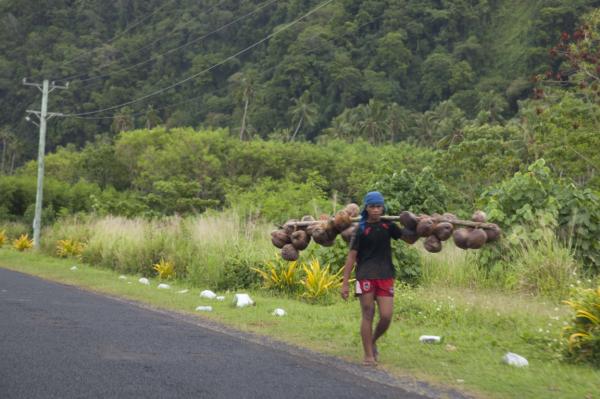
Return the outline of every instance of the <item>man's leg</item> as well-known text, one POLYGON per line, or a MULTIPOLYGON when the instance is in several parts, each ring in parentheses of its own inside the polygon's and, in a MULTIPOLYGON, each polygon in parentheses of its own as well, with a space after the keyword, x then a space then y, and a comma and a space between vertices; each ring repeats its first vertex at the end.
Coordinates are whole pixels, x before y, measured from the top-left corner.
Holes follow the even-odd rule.
POLYGON ((393 297, 389 296, 378 296, 376 299, 379 310, 379 320, 376 326, 372 339, 373 344, 372 347, 375 353, 375 357, 377 355, 376 346, 375 347, 376 342, 387 330, 390 326, 393 312, 393 297))
POLYGON ((373 321, 375 310, 375 301, 374 292, 369 293, 364 293, 359 296, 360 300, 362 316, 360 332, 364 351, 364 363, 375 363, 375 360, 373 352, 373 334, 372 330, 373 326, 373 321))

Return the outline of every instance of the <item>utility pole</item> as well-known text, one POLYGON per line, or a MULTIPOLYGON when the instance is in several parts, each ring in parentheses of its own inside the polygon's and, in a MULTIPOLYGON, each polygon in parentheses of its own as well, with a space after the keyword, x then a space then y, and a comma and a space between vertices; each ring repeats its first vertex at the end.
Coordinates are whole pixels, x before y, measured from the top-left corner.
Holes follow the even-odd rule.
POLYGON ((42 211, 43 189, 45 148, 47 120, 55 116, 63 116, 59 113, 47 112, 48 94, 56 89, 68 89, 68 81, 65 86, 57 86, 53 81, 50 85, 47 79, 43 80, 43 84, 31 83, 27 82, 26 78, 23 78, 22 84, 29 86, 33 86, 39 89, 42 93, 41 111, 29 110, 26 111, 28 114, 25 119, 40 127, 38 155, 38 168, 35 213, 33 224, 34 235, 33 239, 35 249, 40 249, 40 243, 41 223, 42 211), (39 120, 39 124, 31 120, 30 114, 36 115, 39 120))

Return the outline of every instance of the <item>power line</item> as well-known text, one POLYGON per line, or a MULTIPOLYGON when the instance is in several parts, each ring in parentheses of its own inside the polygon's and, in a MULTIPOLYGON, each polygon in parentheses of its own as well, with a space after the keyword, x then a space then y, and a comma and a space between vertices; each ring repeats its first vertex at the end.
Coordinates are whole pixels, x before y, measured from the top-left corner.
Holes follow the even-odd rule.
MULTIPOLYGON (((85 79, 81 79, 80 82, 85 82, 100 79, 109 76, 114 73, 117 73, 129 70, 148 63, 161 57, 179 50, 206 38, 238 22, 243 19, 248 17, 256 13, 262 9, 279 0, 270 0, 268 1, 252 11, 212 31, 182 45, 169 50, 163 53, 153 56, 148 59, 127 67, 122 68, 103 75, 92 77, 85 79)), ((85 85, 79 88, 91 86, 89 85, 85 85)))
MULTIPOLYGON (((154 111, 158 111, 179 106, 188 103, 194 102, 204 97, 207 93, 202 93, 204 94, 173 104, 166 105, 161 107, 153 108, 154 111)), ((101 116, 97 117, 77 116, 72 116, 73 118, 85 120, 109 120, 114 119, 114 116, 101 116)), ((359 29, 374 22, 375 21, 385 16, 385 14, 382 14, 356 27, 359 29)), ((319 49, 321 47, 313 47, 305 51, 294 55, 305 55, 319 49)), ((266 69, 262 69, 260 73, 265 74, 277 68, 278 65, 274 65, 266 69)), ((133 117, 143 116, 148 111, 140 111, 135 113, 129 114, 133 117)), ((214 93, 225 91, 226 87, 222 87, 212 91, 208 94, 216 94, 214 93)), ((309 38, 312 39, 317 37, 321 34, 315 34, 309 38)), ((332 16, 329 20, 330 23, 335 16, 332 16)), ((326 39, 324 40, 332 40, 336 38, 326 39)), ((353 33, 350 35, 354 35, 357 33, 353 33)))
POLYGON ((92 115, 119 108, 142 101, 146 99, 162 93, 170 89, 181 85, 192 79, 217 67, 225 63, 250 50, 289 28, 333 1, 334 0, 327 0, 300 17, 278 30, 268 35, 262 39, 215 64, 210 67, 203 70, 175 83, 135 99, 123 103, 97 110, 79 113, 69 114, 63 114, 67 117, 72 117, 92 115))
MULTIPOLYGON (((127 26, 124 31, 121 32, 102 44, 102 45, 106 45, 111 43, 136 27, 149 18, 153 16, 175 0, 169 0, 159 7, 153 11, 132 24, 127 26)), ((99 46, 89 50, 83 50, 83 52, 76 56, 71 59, 65 61, 59 66, 65 66, 79 59, 83 56, 91 53, 98 50, 100 48, 99 46)), ((68 79, 60 79, 63 81, 68 79)))
MULTIPOLYGON (((191 19, 177 26, 167 33, 154 40, 148 44, 142 47, 128 53, 129 56, 139 53, 151 47, 162 40, 170 36, 177 31, 192 23, 192 22, 196 22, 192 17, 191 19)), ((88 72, 78 74, 69 76, 64 78, 56 81, 62 81, 73 80, 83 76, 87 76, 88 72)), ((216 8, 225 2, 227 0, 221 0, 215 4, 205 11, 205 13, 210 13, 216 8)), ((112 61, 99 67, 99 69, 104 69, 119 62, 119 60, 112 60, 112 61)), ((91 78, 89 79, 81 80, 82 82, 87 80, 91 80, 95 78, 91 78)), ((108 76, 108 74, 99 76, 100 77, 108 76)), ((116 72, 126 69, 125 69, 117 70, 116 72)))

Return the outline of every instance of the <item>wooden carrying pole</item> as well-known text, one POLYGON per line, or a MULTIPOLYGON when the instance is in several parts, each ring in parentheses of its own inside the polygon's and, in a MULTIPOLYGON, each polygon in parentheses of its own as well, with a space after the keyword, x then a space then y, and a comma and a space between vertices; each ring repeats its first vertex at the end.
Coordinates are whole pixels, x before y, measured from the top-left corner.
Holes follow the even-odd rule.
MULTIPOLYGON (((454 219, 450 219, 442 217, 431 217, 435 223, 447 222, 452 224, 456 226, 463 226, 475 228, 491 229, 495 229, 498 227, 496 224, 481 222, 477 222, 465 220, 454 219)), ((286 223, 281 227, 283 228, 287 226, 306 227, 315 224, 321 223, 328 220, 317 220, 315 221, 302 221, 286 223)), ((401 217, 397 216, 382 216, 381 219, 388 221, 399 221, 401 217)), ((358 222, 362 219, 360 217, 351 218, 353 222, 358 222)), ((334 219, 332 218, 327 219, 332 221, 334 219)), ((416 220, 421 220, 418 216, 416 220)))

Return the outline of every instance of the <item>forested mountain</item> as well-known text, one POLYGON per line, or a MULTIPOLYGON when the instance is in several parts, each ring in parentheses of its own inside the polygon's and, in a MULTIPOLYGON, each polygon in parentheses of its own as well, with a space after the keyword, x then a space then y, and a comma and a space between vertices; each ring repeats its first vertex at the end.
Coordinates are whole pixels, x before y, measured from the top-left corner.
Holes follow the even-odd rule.
POLYGON ((253 137, 313 140, 324 135, 353 140, 360 136, 372 142, 408 140, 430 144, 442 139, 457 119, 472 119, 484 111, 490 122, 504 120, 518 112, 517 101, 531 96, 531 76, 546 71, 552 61, 548 51, 559 39, 562 31, 573 32, 582 13, 600 5, 600 1, 582 0, 517 1, 513 0, 250 0, 144 0, 53 0, 42 3, 31 0, 3 0, 0 4, 0 122, 5 152, 12 154, 11 162, 22 163, 35 155, 37 128, 23 120, 27 109, 39 109, 40 92, 20 82, 24 76, 35 82, 48 78, 59 84, 70 82, 69 90, 56 90, 50 95, 49 110, 78 116, 55 118, 49 125, 48 150, 73 142, 79 148, 99 134, 112 135, 124 130, 165 124, 168 128, 178 126, 229 127, 232 134, 243 139, 253 137), (432 129, 432 120, 441 114, 449 117, 449 127, 432 129))

